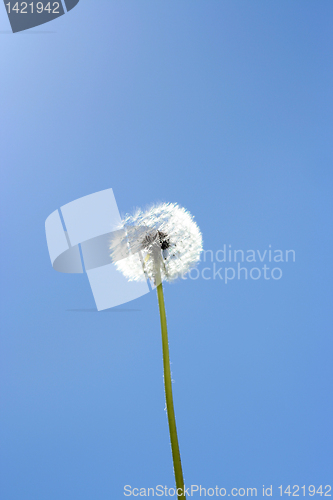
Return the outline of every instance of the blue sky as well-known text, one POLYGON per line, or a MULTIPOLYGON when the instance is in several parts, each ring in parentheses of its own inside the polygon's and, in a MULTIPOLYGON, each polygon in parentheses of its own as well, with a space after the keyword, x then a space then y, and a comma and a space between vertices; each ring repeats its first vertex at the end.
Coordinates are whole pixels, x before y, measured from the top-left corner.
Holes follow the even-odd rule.
POLYGON ((4 7, 0 9, 0 103, 2 267, 1 332, 1 497, 5 500, 102 500, 123 498, 124 485, 135 487, 174 486, 164 398, 158 308, 154 292, 118 308, 97 313, 86 275, 57 274, 50 265, 43 223, 51 212, 74 199, 112 187, 122 214, 158 201, 176 202, 192 211, 201 229, 205 248, 216 252, 226 244, 238 249, 294 249, 297 260, 279 265, 283 273, 281 280, 186 280, 165 286, 176 415, 186 485, 233 488, 258 487, 273 485, 273 498, 279 498, 279 485, 332 485, 333 456, 332 411, 332 106, 332 5, 331 1, 181 0, 81 1, 70 13, 28 32, 12 35, 4 7))

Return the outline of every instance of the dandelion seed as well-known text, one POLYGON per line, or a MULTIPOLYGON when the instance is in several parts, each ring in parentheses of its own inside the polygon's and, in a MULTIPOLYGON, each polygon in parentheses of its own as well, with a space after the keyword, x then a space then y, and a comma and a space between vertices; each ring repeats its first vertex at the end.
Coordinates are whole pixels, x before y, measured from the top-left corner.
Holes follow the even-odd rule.
POLYGON ((184 275, 198 263, 202 249, 202 236, 198 227, 191 214, 185 209, 174 203, 164 203, 152 207, 145 212, 139 210, 133 215, 127 215, 122 222, 126 233, 119 231, 117 236, 112 241, 110 247, 112 257, 117 267, 129 281, 139 281, 145 279, 142 273, 142 267, 146 277, 155 282, 158 267, 162 281, 172 281, 184 275), (136 257, 137 252, 141 253, 141 261, 136 257), (122 258, 126 255, 126 259, 122 258))

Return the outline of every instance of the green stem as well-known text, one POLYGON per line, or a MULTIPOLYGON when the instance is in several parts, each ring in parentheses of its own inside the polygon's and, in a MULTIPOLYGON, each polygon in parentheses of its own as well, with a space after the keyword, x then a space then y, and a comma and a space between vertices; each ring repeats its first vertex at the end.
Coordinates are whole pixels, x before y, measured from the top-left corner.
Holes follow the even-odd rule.
POLYGON ((157 293, 159 306, 161 326, 163 358, 164 378, 164 383, 166 400, 166 404, 168 419, 171 445, 177 493, 178 498, 186 499, 184 491, 184 482, 181 463, 180 453, 177 434, 175 415, 173 401, 171 376, 167 327, 165 307, 162 283, 157 286, 157 293))

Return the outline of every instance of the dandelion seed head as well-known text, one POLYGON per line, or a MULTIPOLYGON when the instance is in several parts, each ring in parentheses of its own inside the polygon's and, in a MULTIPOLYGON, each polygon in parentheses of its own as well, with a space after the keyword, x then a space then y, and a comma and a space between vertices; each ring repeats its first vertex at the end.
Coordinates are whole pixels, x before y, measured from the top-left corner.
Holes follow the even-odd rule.
POLYGON ((192 215, 184 208, 175 203, 162 203, 151 207, 146 212, 139 209, 132 215, 126 215, 121 223, 126 231, 119 231, 118 236, 113 239, 110 245, 111 255, 119 271, 130 281, 140 281, 148 278, 155 282, 157 265, 161 280, 173 281, 184 275, 199 262, 203 244, 201 232, 192 215))

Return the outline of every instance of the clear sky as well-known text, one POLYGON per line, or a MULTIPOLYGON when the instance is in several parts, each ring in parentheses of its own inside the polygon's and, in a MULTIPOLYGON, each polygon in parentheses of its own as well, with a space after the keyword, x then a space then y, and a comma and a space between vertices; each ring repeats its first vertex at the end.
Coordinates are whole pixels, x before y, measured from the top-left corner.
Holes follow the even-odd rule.
MULTIPOLYGON (((97 313, 86 275, 65 275, 52 270, 45 240, 44 221, 51 212, 74 199, 112 187, 122 214, 158 201, 177 202, 192 212, 202 231, 205 250, 240 249, 295 251, 295 260, 273 264, 282 270, 282 279, 211 279, 181 280, 165 288, 176 415, 186 484, 207 487, 244 488, 273 486, 273 498, 280 498, 278 487, 333 484, 332 325, 332 2, 327 0, 82 0, 70 13, 30 31, 11 35, 4 5, 0 7, 1 276, 1 500, 121 500, 125 485, 146 488, 174 484, 163 388, 161 346, 157 300, 154 292, 115 309, 97 313)), ((208 266, 207 276, 213 277, 213 270, 237 265, 215 261, 200 264, 199 271, 208 266)), ((264 266, 258 261, 245 263, 248 269, 264 266)))

